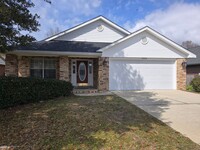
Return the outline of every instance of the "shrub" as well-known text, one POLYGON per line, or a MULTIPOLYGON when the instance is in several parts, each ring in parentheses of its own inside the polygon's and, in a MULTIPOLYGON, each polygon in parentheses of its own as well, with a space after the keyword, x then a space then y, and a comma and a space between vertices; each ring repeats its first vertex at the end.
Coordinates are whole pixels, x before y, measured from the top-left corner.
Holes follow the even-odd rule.
POLYGON ((193 85, 187 85, 186 90, 191 92, 194 91, 193 87, 191 86, 193 85))
POLYGON ((191 82, 192 83, 190 83, 193 88, 195 92, 200 92, 200 76, 196 76, 191 82))
POLYGON ((46 100, 51 99, 62 96, 67 96, 71 94, 73 88, 71 83, 69 82, 59 80, 51 79, 28 78, 9 77, 0 77, 0 108, 4 108, 17 105, 24 104, 41 101, 42 100, 46 100))

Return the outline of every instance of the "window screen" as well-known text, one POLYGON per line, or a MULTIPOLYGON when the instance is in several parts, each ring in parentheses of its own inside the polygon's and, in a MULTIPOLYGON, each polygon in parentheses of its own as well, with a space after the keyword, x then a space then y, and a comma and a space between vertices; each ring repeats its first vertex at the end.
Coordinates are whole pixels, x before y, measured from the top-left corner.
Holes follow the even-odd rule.
POLYGON ((52 58, 33 58, 32 60, 31 58, 31 62, 30 73, 31 77, 47 78, 50 78, 55 79, 56 77, 56 60, 52 58))

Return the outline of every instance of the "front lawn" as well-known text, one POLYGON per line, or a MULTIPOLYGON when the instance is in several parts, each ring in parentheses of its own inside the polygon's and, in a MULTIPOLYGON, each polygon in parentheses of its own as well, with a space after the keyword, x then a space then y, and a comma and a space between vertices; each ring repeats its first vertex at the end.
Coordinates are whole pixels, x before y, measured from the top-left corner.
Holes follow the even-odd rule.
POLYGON ((200 149, 200 147, 189 139, 185 137, 146 113, 142 110, 131 104, 119 97, 115 96, 106 96, 84 97, 73 96, 39 103, 25 105, 3 110, 0 110, 0 146, 6 145, 9 146, 16 146, 16 149, 57 149, 110 149, 167 149, 200 149))

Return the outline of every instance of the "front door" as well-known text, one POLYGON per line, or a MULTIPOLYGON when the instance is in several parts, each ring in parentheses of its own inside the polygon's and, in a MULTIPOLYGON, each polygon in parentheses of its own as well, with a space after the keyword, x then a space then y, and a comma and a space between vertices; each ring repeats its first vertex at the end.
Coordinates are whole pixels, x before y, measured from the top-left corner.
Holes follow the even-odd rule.
POLYGON ((88 83, 88 61, 81 60, 77 60, 77 84, 80 85, 87 85, 88 83))

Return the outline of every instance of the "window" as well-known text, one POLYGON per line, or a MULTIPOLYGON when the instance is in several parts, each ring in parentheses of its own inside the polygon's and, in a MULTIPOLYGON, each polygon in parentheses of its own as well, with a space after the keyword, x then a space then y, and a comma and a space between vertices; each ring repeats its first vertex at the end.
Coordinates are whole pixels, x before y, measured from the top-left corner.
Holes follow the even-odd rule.
POLYGON ((55 79, 56 77, 56 60, 52 58, 35 58, 31 59, 30 73, 31 77, 47 78, 50 78, 55 79))
POLYGON ((86 70, 86 66, 84 62, 81 62, 79 65, 79 77, 80 81, 84 81, 86 77, 86 73, 87 75, 86 70))
POLYGON ((56 77, 56 64, 55 59, 44 59, 44 78, 51 78, 55 79, 56 77))
POLYGON ((43 78, 43 59, 33 58, 35 59, 31 59, 30 73, 31 77, 36 77, 43 78))

